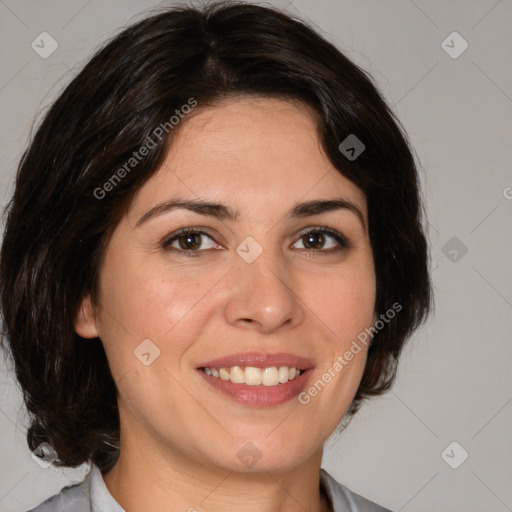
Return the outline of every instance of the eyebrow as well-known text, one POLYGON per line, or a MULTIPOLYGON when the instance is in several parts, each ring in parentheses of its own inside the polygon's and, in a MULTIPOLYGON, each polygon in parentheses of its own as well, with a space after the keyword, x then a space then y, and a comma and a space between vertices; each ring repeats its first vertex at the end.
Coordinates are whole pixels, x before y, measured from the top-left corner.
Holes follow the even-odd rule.
MULTIPOLYGON (((159 203, 146 212, 137 222, 135 228, 139 226, 153 218, 176 209, 183 209, 191 211, 198 214, 212 217, 222 220, 226 220, 237 221, 240 217, 240 212, 226 205, 218 203, 195 199, 188 199, 176 198, 159 203)), ((285 215, 284 219, 302 218, 321 214, 332 211, 341 210, 348 210, 357 216, 366 232, 366 222, 363 213, 355 204, 344 198, 336 198, 327 200, 313 200, 297 204, 285 215)))

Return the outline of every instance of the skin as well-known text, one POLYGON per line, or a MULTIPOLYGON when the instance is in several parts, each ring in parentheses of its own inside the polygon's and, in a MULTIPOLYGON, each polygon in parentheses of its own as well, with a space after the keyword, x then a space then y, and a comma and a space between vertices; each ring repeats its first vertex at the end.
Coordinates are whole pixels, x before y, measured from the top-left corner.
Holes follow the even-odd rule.
POLYGON ((209 385, 195 369, 202 362, 243 351, 286 352, 306 357, 316 365, 309 386, 347 350, 360 332, 373 325, 376 287, 373 258, 367 228, 367 208, 364 193, 332 166, 320 147, 311 113, 304 107, 281 99, 251 98, 226 100, 201 110, 182 123, 163 167, 143 186, 113 234, 100 273, 100 293, 96 304, 85 298, 74 328, 81 337, 101 337, 117 387, 121 427, 121 455, 115 467, 103 477, 108 489, 126 511, 161 510, 327 511, 327 505, 318 489, 323 445, 348 410, 363 375, 367 349, 363 348, 306 406, 295 398, 279 406, 256 408, 239 404, 209 385), (137 226, 137 221, 157 203, 177 197, 223 203, 240 211, 240 220, 219 219, 182 209, 173 209, 137 226), (365 225, 350 209, 340 209, 302 218, 288 219, 284 216, 298 202, 342 197, 360 209, 365 225), (199 236, 200 248, 195 255, 185 255, 177 240, 165 251, 161 242, 183 227, 203 228, 212 238, 199 236), (308 248, 302 229, 325 225, 351 239, 351 248, 332 251, 339 244, 328 234, 308 248), (262 246, 263 253, 250 265, 237 254, 236 247, 249 235, 262 246), (135 348, 148 338, 160 349, 160 356, 146 367, 134 355, 135 348), (236 453, 249 441, 261 452, 261 459, 250 469, 239 460, 236 453))

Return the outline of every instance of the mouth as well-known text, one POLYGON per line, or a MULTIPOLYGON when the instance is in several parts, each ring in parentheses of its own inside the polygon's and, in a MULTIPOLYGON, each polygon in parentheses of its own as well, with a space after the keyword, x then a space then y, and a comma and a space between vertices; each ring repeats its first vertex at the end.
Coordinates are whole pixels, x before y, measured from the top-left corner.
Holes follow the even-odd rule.
POLYGON ((312 363, 307 359, 291 354, 269 354, 252 352, 234 355, 202 363, 196 369, 208 384, 239 403, 255 407, 265 407, 279 405, 295 397, 304 389, 314 368, 312 363))
POLYGON ((262 368, 251 366, 242 367, 240 366, 234 366, 232 367, 224 367, 216 368, 204 367, 199 369, 207 375, 226 381, 230 381, 236 384, 243 384, 249 386, 275 386, 280 384, 284 384, 299 377, 306 370, 295 367, 281 366, 274 366, 262 368))

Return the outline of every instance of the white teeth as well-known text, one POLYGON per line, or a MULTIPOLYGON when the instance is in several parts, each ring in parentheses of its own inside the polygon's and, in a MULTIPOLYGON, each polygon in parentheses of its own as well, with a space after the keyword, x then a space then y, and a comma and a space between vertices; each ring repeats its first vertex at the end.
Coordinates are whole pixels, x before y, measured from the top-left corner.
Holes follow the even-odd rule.
POLYGON ((286 383, 289 379, 289 371, 288 367, 284 366, 281 366, 279 369, 279 382, 282 383, 286 383))
POLYGON ((219 375, 222 380, 227 381, 230 379, 230 372, 224 368, 221 368, 219 371, 219 375))
POLYGON ((261 385, 268 386, 274 386, 280 383, 283 384, 298 377, 301 373, 301 370, 295 367, 285 367, 287 366, 261 368, 246 366, 248 367, 233 366, 235 367, 209 368, 203 368, 204 373, 213 377, 219 378, 225 381, 229 380, 234 383, 255 386, 261 385))
POLYGON ((246 367, 245 370, 245 384, 248 385, 260 385, 262 381, 262 372, 260 368, 252 367, 246 367))
POLYGON ((278 384, 279 382, 279 372, 277 368, 275 367, 268 367, 270 368, 265 368, 262 373, 262 384, 266 386, 274 386, 278 384))
POLYGON ((236 383, 245 383, 245 374, 244 370, 240 367, 238 366, 234 366, 236 367, 231 368, 230 377, 231 382, 236 383))

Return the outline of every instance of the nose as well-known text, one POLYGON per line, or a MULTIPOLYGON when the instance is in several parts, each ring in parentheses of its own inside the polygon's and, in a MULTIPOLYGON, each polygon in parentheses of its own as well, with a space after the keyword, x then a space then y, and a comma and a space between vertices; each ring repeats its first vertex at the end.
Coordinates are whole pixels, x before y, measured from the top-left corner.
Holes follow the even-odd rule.
POLYGON ((297 292, 293 287, 293 280, 289 269, 277 264, 277 258, 272 258, 261 256, 251 264, 239 260, 235 273, 233 272, 225 313, 226 320, 229 324, 240 328, 257 330, 264 334, 271 334, 281 329, 294 327, 303 321, 305 313, 297 292))

